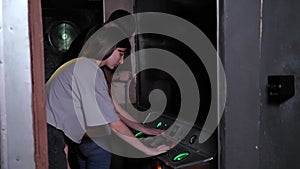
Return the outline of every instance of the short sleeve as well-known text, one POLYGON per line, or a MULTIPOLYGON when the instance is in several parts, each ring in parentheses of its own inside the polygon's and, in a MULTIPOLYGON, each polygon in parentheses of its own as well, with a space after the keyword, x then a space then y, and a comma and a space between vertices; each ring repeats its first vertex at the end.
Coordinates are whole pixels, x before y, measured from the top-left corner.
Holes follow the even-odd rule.
POLYGON ((76 79, 81 98, 82 110, 85 121, 86 126, 89 127, 109 124, 109 123, 120 120, 118 116, 114 109, 111 98, 108 93, 108 89, 104 75, 101 69, 93 62, 87 59, 84 59, 76 63, 74 71, 74 78, 76 79))

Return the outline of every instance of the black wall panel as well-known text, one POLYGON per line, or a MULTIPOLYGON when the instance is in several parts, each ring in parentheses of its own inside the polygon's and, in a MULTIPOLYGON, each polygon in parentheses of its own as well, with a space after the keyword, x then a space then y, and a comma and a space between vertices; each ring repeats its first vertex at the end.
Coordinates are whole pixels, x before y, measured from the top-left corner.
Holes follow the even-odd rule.
POLYGON ((51 44, 49 40, 49 34, 54 25, 59 22, 67 22, 73 24, 77 28, 79 35, 86 31, 94 25, 97 24, 101 24, 103 21, 103 12, 102 1, 73 0, 75 1, 67 0, 61 1, 55 0, 49 1, 51 0, 42 0, 42 15, 43 23, 44 45, 45 71, 45 76, 46 82, 55 70, 61 65, 67 61, 78 56, 71 54, 67 51, 60 51, 55 48, 51 44))
POLYGON ((261 146, 260 157, 260 169, 269 168, 276 169, 287 168, 285 169, 300 168, 299 162, 298 164, 300 147, 299 143, 300 137, 300 112, 299 114, 300 106, 299 84, 300 66, 300 33, 299 35, 300 23, 299 21, 300 17, 299 9, 300 1, 292 1, 268 0, 264 2, 263 8, 262 39, 262 46, 261 67, 260 65, 261 74, 260 78, 262 94, 261 101, 262 104, 261 111, 260 148, 261 146), (281 103, 275 103, 269 102, 266 88, 267 82, 267 77, 271 75, 292 75, 295 79, 295 95, 291 98, 281 103))
MULTIPOLYGON (((193 0, 189 1, 167 0, 154 1, 150 0, 137 0, 135 6, 135 12, 162 12, 178 16, 190 22, 199 28, 209 39, 214 46, 216 46, 217 24, 216 1, 197 1, 193 0)), ((201 100, 200 111, 196 123, 200 127, 204 124, 210 105, 210 85, 208 75, 204 66, 196 54, 192 51, 183 43, 173 38, 161 35, 147 34, 137 35, 137 50, 140 50, 150 48, 156 48, 169 51, 175 54, 183 60, 193 73, 196 78, 199 87, 201 100)), ((167 97, 167 105, 164 113, 171 116, 176 117, 180 108, 180 93, 185 91, 180 91, 176 83, 168 73, 160 72, 156 70, 150 70, 139 73, 138 79, 139 77, 137 92, 138 90, 138 104, 142 107, 150 108, 150 104, 148 98, 150 91, 156 88, 162 89, 165 93, 167 97)), ((149 63, 153 62, 153 58, 150 56, 146 56, 144 60, 139 58, 139 66, 143 67, 149 63)), ((160 62, 168 62, 168 59, 164 60, 160 62)))

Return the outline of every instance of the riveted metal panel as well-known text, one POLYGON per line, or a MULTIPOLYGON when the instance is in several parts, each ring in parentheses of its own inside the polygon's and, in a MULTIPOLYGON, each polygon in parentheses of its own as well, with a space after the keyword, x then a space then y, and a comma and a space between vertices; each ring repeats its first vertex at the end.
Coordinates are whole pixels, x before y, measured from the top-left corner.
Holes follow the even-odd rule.
POLYGON ((1 169, 16 168, 30 169, 35 168, 34 161, 34 148, 33 133, 32 110, 32 96, 31 73, 28 22, 28 0, 4 0, 0 2, 1 13, 0 20, 1 25, 0 36, 0 81, 1 129, 1 169))

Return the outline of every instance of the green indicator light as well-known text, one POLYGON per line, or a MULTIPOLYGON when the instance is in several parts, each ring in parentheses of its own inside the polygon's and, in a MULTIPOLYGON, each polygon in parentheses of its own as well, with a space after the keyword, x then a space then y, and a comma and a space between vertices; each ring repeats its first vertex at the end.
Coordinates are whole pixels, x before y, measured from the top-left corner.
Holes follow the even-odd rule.
POLYGON ((141 132, 139 132, 134 135, 137 137, 138 137, 142 135, 144 133, 141 132))
POLYGON ((180 161, 189 156, 191 154, 187 152, 183 153, 181 153, 177 155, 173 158, 173 161, 180 161))
POLYGON ((161 127, 163 123, 161 122, 159 122, 156 127, 157 128, 161 127))

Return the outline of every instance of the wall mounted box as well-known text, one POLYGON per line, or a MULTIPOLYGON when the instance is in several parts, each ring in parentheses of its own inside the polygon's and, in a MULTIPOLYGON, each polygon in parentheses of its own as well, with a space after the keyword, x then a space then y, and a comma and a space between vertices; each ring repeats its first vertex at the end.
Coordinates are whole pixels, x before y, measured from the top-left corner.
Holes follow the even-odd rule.
POLYGON ((267 84, 268 99, 269 103, 272 103, 279 104, 289 99, 295 95, 295 89, 294 76, 292 75, 274 75, 272 76, 268 76, 268 86, 267 84))

